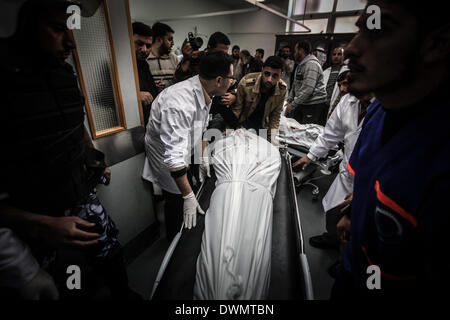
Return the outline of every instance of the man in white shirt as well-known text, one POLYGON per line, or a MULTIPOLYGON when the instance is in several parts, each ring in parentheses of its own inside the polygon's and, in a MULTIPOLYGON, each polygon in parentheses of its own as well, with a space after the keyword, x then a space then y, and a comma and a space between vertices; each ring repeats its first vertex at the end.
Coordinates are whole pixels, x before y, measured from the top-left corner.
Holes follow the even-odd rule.
MULTIPOLYGON (((162 188, 165 201, 165 217, 167 237, 170 241, 179 230, 183 219, 185 227, 190 228, 196 226, 196 212, 203 213, 196 199, 188 178, 190 160, 195 148, 202 142, 202 136, 208 125, 212 97, 225 95, 233 79, 233 66, 231 57, 221 51, 214 51, 206 54, 201 60, 199 74, 184 81, 178 83, 162 91, 153 102, 145 138, 146 153, 149 166, 149 172, 148 179, 162 188)), ((202 158, 201 171, 201 179, 210 168, 206 158, 202 158)))
POLYGON ((351 94, 346 94, 341 100, 329 118, 324 129, 323 133, 319 135, 310 149, 308 154, 296 162, 293 166, 303 165, 303 170, 312 162, 320 158, 325 158, 328 154, 329 150, 340 142, 344 142, 344 156, 339 167, 339 172, 329 189, 322 202, 324 210, 327 216, 327 221, 336 220, 334 223, 326 223, 330 226, 328 232, 310 239, 310 245, 317 247, 333 247, 338 248, 339 243, 335 231, 336 223, 342 216, 340 213, 340 205, 343 203, 346 196, 353 191, 353 184, 354 178, 348 171, 347 164, 359 135, 367 108, 373 96, 369 94, 362 95, 357 97, 351 94))

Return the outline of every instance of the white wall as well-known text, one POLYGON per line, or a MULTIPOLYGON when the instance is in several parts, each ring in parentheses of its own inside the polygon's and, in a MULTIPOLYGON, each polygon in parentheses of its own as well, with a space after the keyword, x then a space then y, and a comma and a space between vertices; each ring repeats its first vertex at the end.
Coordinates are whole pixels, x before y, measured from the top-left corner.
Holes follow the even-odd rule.
POLYGON ((254 56, 256 48, 263 48, 265 52, 264 58, 274 54, 276 39, 275 34, 285 32, 286 20, 269 12, 260 9, 259 11, 243 14, 231 16, 231 27, 230 38, 232 45, 236 44, 240 46, 241 50, 246 49, 254 56))
POLYGON ((100 200, 109 214, 115 222, 119 230, 119 240, 121 244, 125 244, 147 228, 155 221, 155 217, 149 184, 141 179, 142 168, 145 158, 144 152, 136 156, 111 167, 111 182, 109 186, 103 186, 101 185, 97 188, 100 200))
POLYGON ((265 57, 273 54, 275 50, 275 33, 285 32, 286 20, 263 10, 247 13, 185 20, 183 19, 164 21, 165 18, 172 18, 215 12, 232 10, 232 8, 212 0, 167 0, 163 1, 131 0, 130 2, 131 16, 133 21, 140 21, 152 25, 154 22, 159 21, 166 23, 175 30, 174 38, 175 42, 174 49, 181 46, 189 31, 193 31, 196 26, 206 45, 207 39, 213 33, 217 31, 223 32, 229 36, 232 45, 237 44, 243 49, 248 49, 253 56, 256 49, 262 47, 265 51, 265 57))
POLYGON ((187 36, 188 32, 194 32, 194 28, 197 27, 199 36, 204 40, 204 45, 202 49, 206 48, 207 40, 212 33, 219 31, 227 34, 231 31, 230 20, 230 16, 220 16, 204 18, 188 19, 164 20, 170 18, 177 18, 196 14, 200 14, 230 10, 228 7, 213 0, 187 0, 183 1, 177 0, 151 1, 145 0, 130 0, 130 8, 132 21, 139 21, 151 25, 155 22, 159 21, 167 24, 175 31, 174 36, 174 43, 173 51, 181 47, 184 40, 187 36))

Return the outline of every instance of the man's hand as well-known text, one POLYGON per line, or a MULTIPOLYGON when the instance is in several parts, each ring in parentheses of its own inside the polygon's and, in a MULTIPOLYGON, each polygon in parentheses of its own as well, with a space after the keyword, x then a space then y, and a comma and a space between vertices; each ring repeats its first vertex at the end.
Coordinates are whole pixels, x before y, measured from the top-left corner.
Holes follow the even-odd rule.
POLYGON ((221 102, 222 104, 228 106, 233 105, 236 100, 236 95, 235 95, 231 93, 226 93, 223 97, 222 95, 221 102))
POLYGON ((106 180, 104 183, 105 185, 109 185, 111 180, 111 170, 108 168, 107 167, 104 171, 104 174, 103 174, 106 180))
POLYGON ((79 227, 90 228, 94 227, 96 223, 91 223, 78 217, 68 216, 70 217, 58 217, 42 216, 41 231, 39 235, 41 237, 50 244, 58 247, 62 246, 83 247, 94 245, 99 242, 95 239, 101 236, 97 233, 92 233, 81 230, 79 227))
POLYGON ((290 104, 287 104, 286 107, 286 111, 284 112, 288 113, 292 111, 294 109, 295 109, 294 105, 290 104))
POLYGON ((140 98, 143 105, 149 105, 151 104, 153 100, 153 96, 148 92, 144 91, 141 91, 140 94, 140 98))
POLYGON ((181 68, 182 72, 187 72, 189 70, 190 66, 190 60, 183 60, 183 62, 181 64, 181 68))
POLYGON ((17 290, 21 298, 27 300, 56 300, 59 298, 59 294, 53 279, 47 272, 42 269, 40 269, 36 276, 29 282, 24 286, 17 290))
POLYGON ((296 167, 303 164, 302 169, 303 170, 313 161, 306 156, 304 156, 293 164, 293 167, 296 167))
POLYGON ((199 175, 200 183, 203 183, 206 179, 206 177, 211 177, 210 170, 209 156, 205 156, 201 158, 201 163, 199 169, 199 175))
POLYGON ((185 40, 182 46, 182 49, 181 49, 184 59, 188 59, 192 56, 193 52, 193 48, 191 46, 190 42, 186 40, 185 40))
POLYGON ((185 196, 183 196, 184 202, 183 206, 184 218, 184 224, 185 228, 191 229, 191 228, 196 226, 196 215, 198 211, 201 214, 205 214, 203 210, 201 208, 193 192, 191 192, 191 193, 185 196))
POLYGON ((338 240, 343 244, 347 244, 350 239, 350 220, 345 214, 339 221, 337 225, 337 234, 338 240))
POLYGON ((164 89, 166 86, 164 82, 160 80, 156 80, 158 81, 155 81, 155 83, 159 92, 163 90, 164 90, 164 89))
POLYGON ((342 212, 343 212, 349 208, 351 204, 353 197, 353 193, 350 193, 345 197, 344 202, 340 204, 341 209, 339 210, 342 212))

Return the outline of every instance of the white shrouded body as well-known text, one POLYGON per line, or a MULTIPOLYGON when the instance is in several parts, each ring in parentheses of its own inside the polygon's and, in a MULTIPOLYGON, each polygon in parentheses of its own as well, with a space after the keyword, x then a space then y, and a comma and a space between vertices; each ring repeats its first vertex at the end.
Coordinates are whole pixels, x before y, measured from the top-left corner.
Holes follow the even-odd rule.
POLYGON ((217 178, 216 188, 211 198, 210 205, 205 218, 205 229, 202 241, 201 252, 197 261, 197 272, 194 293, 194 299, 265 299, 268 293, 270 278, 270 268, 272 237, 272 211, 277 181, 281 166, 281 159, 278 149, 265 140, 250 132, 240 129, 215 143, 212 153, 212 161, 217 178))

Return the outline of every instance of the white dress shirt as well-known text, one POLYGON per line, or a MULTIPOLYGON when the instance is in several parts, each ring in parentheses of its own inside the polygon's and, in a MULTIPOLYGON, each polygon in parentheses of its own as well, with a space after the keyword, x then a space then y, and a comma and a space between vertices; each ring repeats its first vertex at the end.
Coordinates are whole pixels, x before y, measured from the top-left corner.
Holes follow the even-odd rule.
POLYGON ((326 123, 323 133, 319 135, 314 143, 309 150, 308 157, 313 160, 326 157, 330 149, 340 142, 344 141, 344 156, 339 167, 339 172, 322 201, 325 212, 335 207, 344 201, 345 196, 349 193, 353 191, 353 186, 354 178, 348 171, 347 164, 355 145, 361 131, 362 121, 358 124, 358 117, 361 109, 360 102, 356 97, 350 94, 346 94, 341 100, 326 123))
POLYGON ((176 194, 181 193, 170 173, 169 168, 179 168, 190 164, 191 156, 196 148, 201 147, 202 136, 208 125, 211 99, 204 90, 200 82, 199 76, 195 76, 165 89, 157 96, 152 105, 145 138, 146 155, 148 163, 147 173, 145 179, 157 184, 165 191, 176 194))

